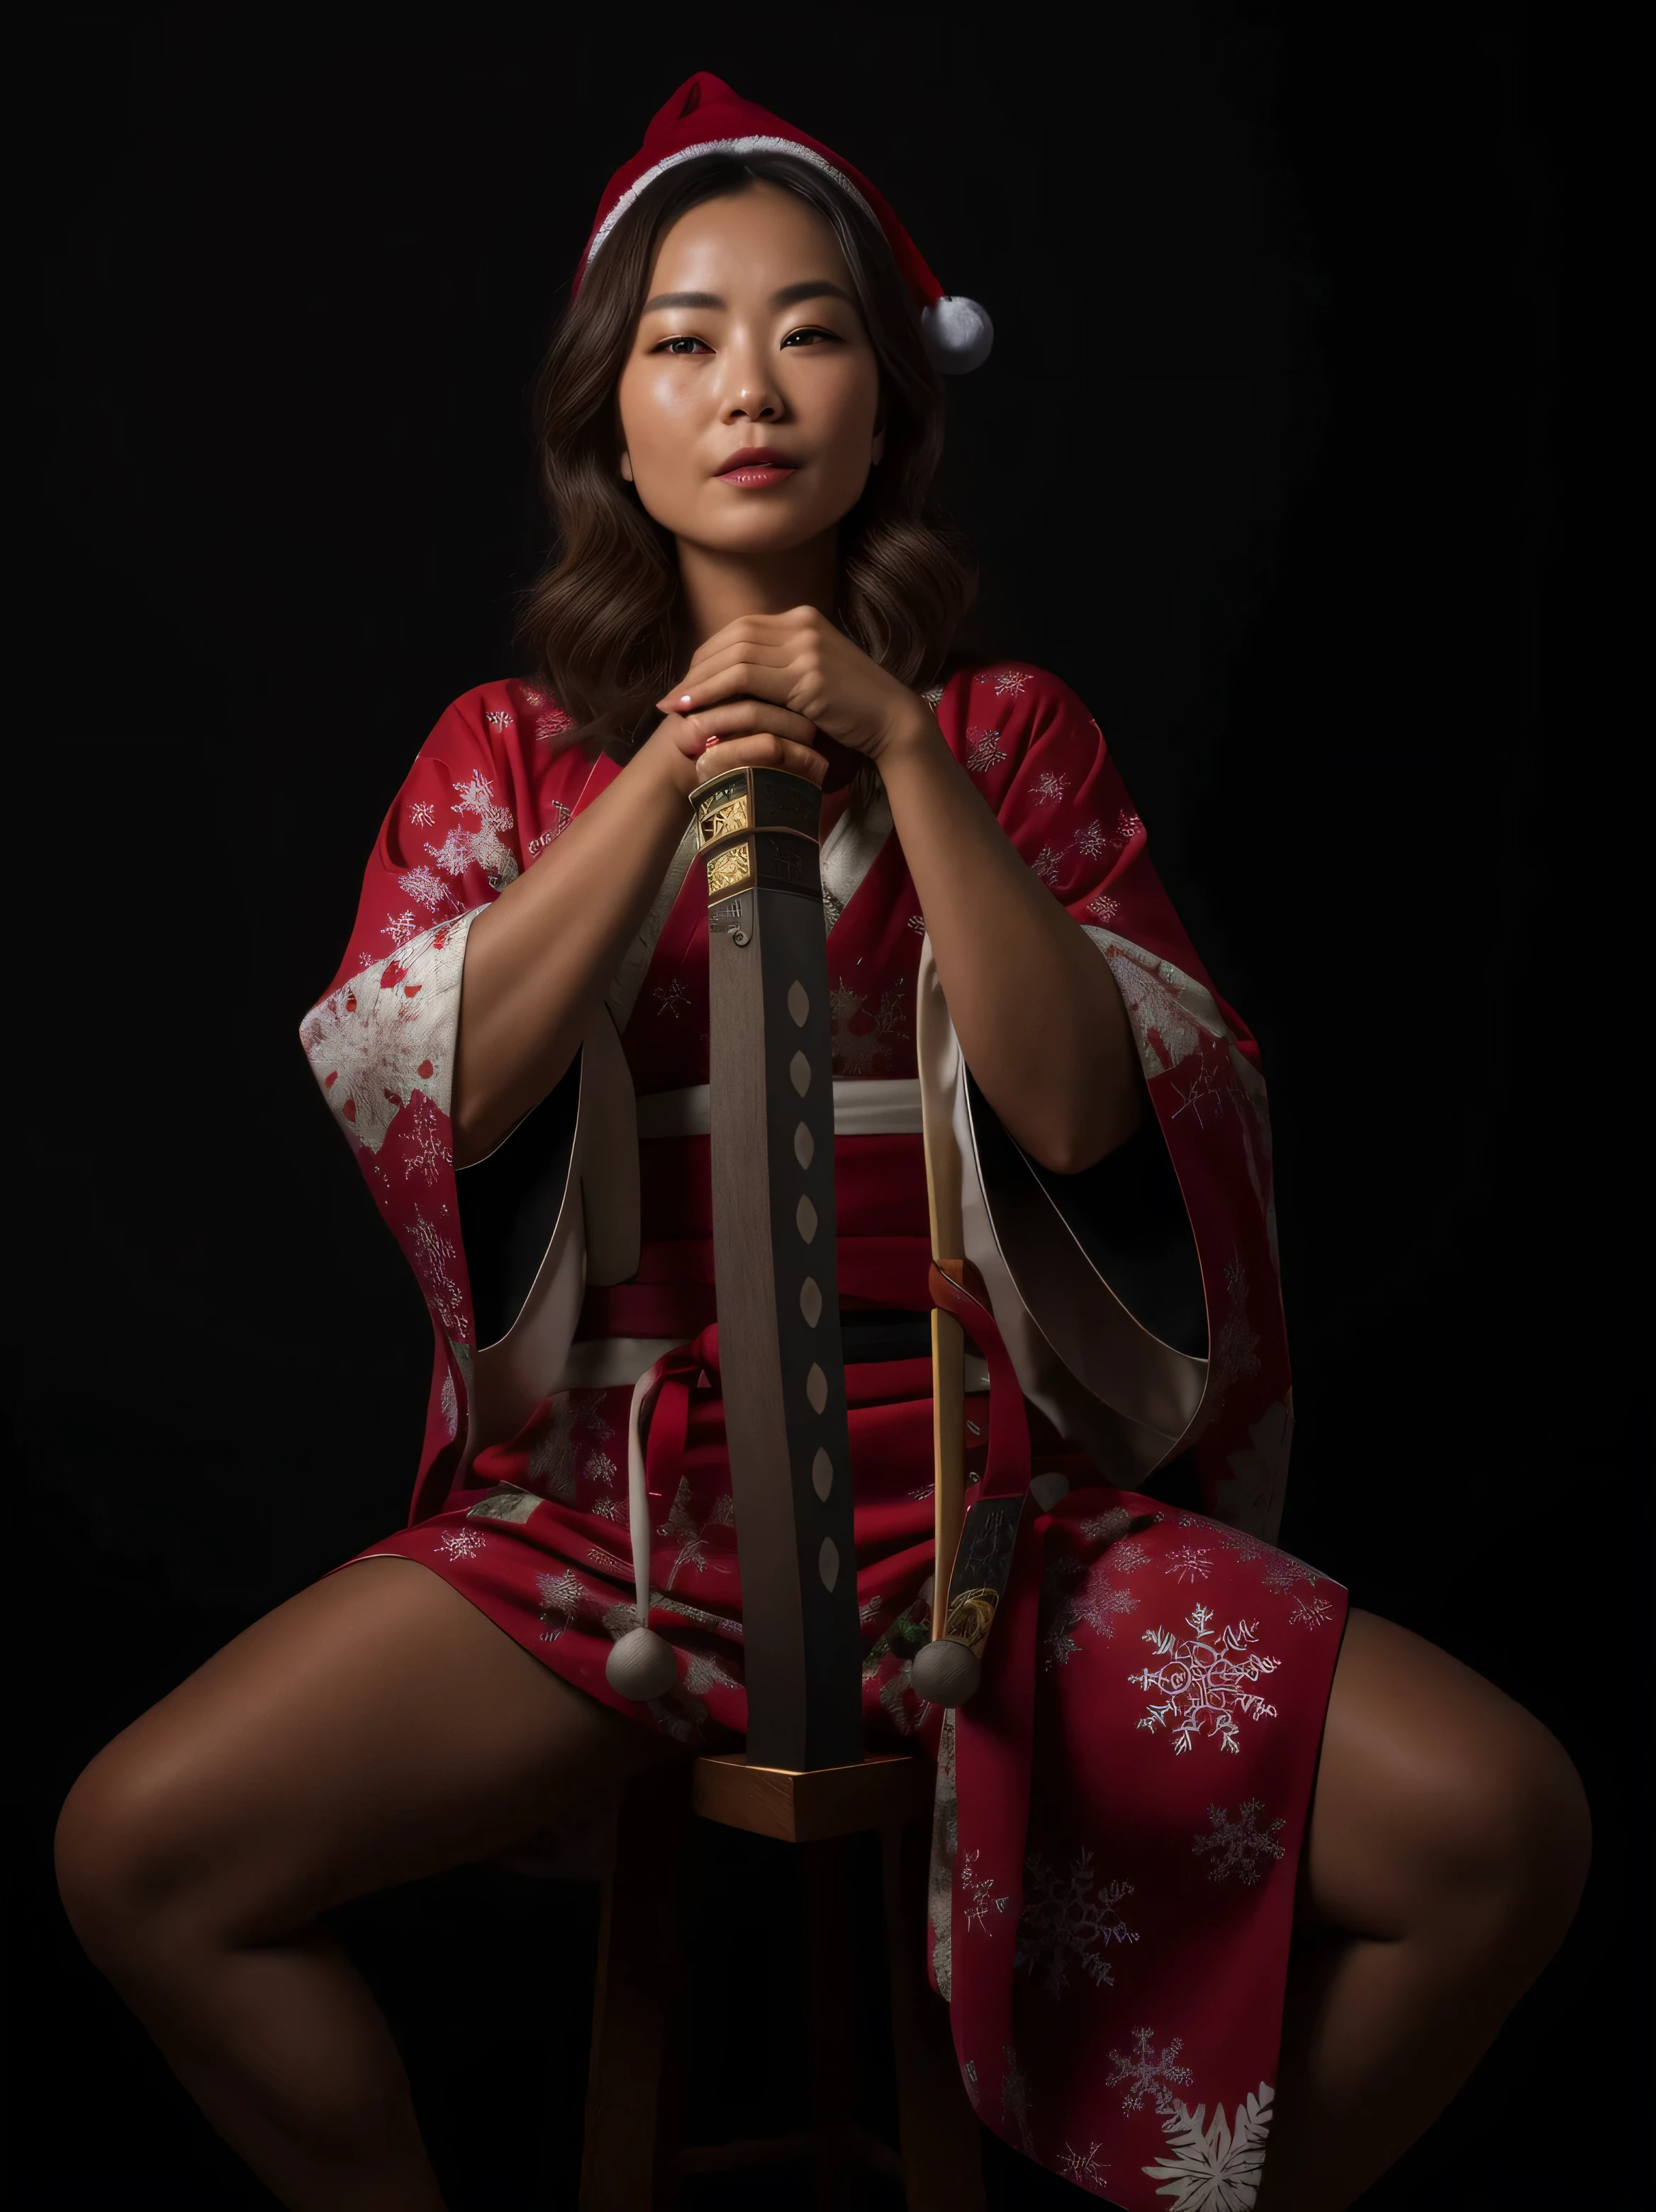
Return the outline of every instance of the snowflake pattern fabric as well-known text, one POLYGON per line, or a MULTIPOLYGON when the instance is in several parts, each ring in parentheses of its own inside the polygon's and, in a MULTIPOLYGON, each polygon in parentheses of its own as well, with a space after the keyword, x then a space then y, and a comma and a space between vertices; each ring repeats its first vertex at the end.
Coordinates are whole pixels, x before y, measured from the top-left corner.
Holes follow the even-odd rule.
MULTIPOLYGON (((1143 826, 1086 708, 1051 675, 1016 663, 962 669, 934 697, 938 727, 1036 878, 1090 934, 1123 992, 1156 1115, 1184 1189, 1212 1307, 1208 1393, 1186 1443, 1204 1510, 1187 1514, 1120 1486, 1027 1408, 1042 1484, 1028 1507, 983 1691, 950 1724, 913 1688, 913 1660, 931 1630, 931 1432, 929 1361, 889 1361, 846 1370, 865 1738, 870 1747, 941 1760, 930 1905, 931 1973, 947 1994, 961 2075, 979 2116, 1023 2155, 1127 2212, 1245 2212, 1262 2172, 1279 2026, 1270 2007, 1233 1994, 1280 1986, 1316 1750, 1345 1608, 1338 1585, 1272 1545, 1292 1424, 1271 1214, 1271 1141, 1253 1042, 1209 982, 1152 872, 1143 826)), ((747 1722, 741 1582, 715 1338, 707 1139, 668 1139, 642 1146, 643 1256, 634 1282, 589 1292, 584 1334, 680 1338, 646 1439, 652 1526, 648 1620, 678 1654, 678 1680, 665 1697, 633 1706, 608 1689, 604 1658, 637 1619, 627 1532, 627 1388, 549 1395, 514 1437, 483 1439, 469 1462, 474 1326, 462 1196, 453 1171, 450 1085, 465 937, 472 918, 528 866, 554 864, 561 833, 622 771, 585 750, 544 688, 505 683, 470 694, 443 715, 386 816, 341 969, 303 1028, 316 1079, 428 1301, 435 1343, 428 1425, 408 1527, 374 1547, 439 1573, 541 1662, 594 1698, 691 1749, 739 1747, 747 1722)), ((841 906, 827 909, 834 1073, 842 1081, 913 1077, 920 906, 895 835, 841 906)), ((926 1306, 927 1208, 920 1139, 895 1134, 835 1142, 841 1296, 916 1310, 926 1306)), ((693 881, 674 903, 635 992, 622 1042, 640 1095, 707 1080, 707 910, 693 881)), ((968 1422, 968 1480, 983 1471, 987 1421, 968 1422)))

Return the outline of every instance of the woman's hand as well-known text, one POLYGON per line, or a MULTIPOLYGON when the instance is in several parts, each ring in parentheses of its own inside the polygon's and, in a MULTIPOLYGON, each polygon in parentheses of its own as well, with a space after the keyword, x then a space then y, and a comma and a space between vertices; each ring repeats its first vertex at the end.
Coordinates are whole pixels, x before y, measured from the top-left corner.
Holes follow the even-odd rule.
MULTIPOLYGON (((924 703, 852 644, 817 609, 805 605, 781 615, 742 617, 702 644, 684 681, 657 704, 698 737, 725 736, 717 719, 739 697, 762 706, 759 726, 777 731, 777 709, 785 710, 792 725, 802 720, 822 735, 877 763, 909 738, 934 726, 924 703)), ((705 772, 710 774, 738 762, 722 744, 705 772)))
POLYGON ((810 720, 783 708, 753 697, 732 698, 693 719, 670 713, 652 734, 646 749, 656 748, 678 789, 688 799, 700 784, 731 768, 747 766, 779 768, 822 785, 829 764, 825 756, 811 746, 816 732, 810 720))

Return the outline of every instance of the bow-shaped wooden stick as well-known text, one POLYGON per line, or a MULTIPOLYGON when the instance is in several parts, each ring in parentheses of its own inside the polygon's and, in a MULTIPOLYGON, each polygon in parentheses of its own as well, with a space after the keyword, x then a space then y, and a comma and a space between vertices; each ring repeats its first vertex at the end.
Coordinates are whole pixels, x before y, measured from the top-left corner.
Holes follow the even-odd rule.
MULTIPOLYGON (((955 1316, 934 1306, 931 1316, 933 1395, 935 1556, 931 1633, 934 1642, 942 1636, 946 1620, 950 1577, 962 1525, 965 1487, 964 1332, 955 1316)), ((938 1271, 957 1283, 966 1279, 961 1160, 952 1119, 934 1109, 931 1085, 922 1081, 923 1129, 932 1259, 938 1271)), ((937 1034, 947 1019, 939 992, 922 992, 917 1011, 917 1054, 921 1069, 933 1070, 950 1041, 937 1034)))

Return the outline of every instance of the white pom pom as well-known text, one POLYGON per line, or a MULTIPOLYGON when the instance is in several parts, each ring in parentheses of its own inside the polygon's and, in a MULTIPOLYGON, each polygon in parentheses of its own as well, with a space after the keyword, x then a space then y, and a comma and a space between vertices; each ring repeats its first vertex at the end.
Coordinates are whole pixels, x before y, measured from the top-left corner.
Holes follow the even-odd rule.
POLYGON ((945 296, 923 308, 921 319, 923 340, 933 365, 943 374, 963 374, 974 369, 988 357, 993 341, 992 323, 982 305, 965 296, 945 296))
POLYGON ((968 1644, 942 1637, 925 1645, 915 1654, 911 1668, 911 1683, 917 1694, 932 1703, 949 1708, 968 1701, 979 1686, 981 1673, 980 1662, 968 1644))
POLYGON ((611 1688, 622 1697, 641 1703, 664 1696, 676 1685, 678 1672, 676 1656, 670 1644, 652 1631, 640 1627, 630 1631, 614 1645, 606 1662, 606 1678, 611 1688))

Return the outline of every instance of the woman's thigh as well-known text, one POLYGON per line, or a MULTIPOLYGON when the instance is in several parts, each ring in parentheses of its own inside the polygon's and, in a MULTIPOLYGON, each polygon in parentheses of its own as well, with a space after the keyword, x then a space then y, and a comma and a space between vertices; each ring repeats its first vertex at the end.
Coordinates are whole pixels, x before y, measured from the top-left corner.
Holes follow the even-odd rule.
POLYGON ((487 1856, 548 1825, 628 1774, 676 1754, 658 1738, 563 1682, 434 1574, 411 1561, 360 1560, 303 1592, 246 1631, 114 1740, 76 1782, 59 1825, 58 1861, 65 1900, 85 1938, 191 1922, 203 1932, 244 1942, 279 1935, 347 1899, 487 1856))
POLYGON ((1396 1939, 1444 1911, 1466 1924, 1552 1901, 1567 1923, 1586 1873, 1589 1825, 1582 1788, 1566 1753, 1541 1723, 1493 1685, 1442 1650, 1392 1623, 1353 1609, 1332 1685, 1302 1868, 1301 1918, 1359 1935, 1396 1939))

